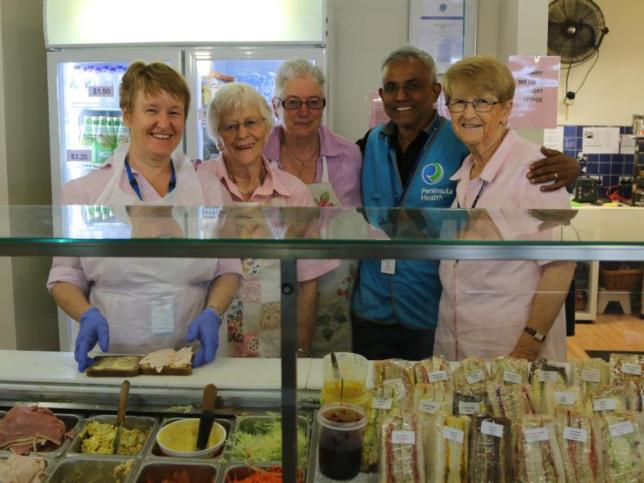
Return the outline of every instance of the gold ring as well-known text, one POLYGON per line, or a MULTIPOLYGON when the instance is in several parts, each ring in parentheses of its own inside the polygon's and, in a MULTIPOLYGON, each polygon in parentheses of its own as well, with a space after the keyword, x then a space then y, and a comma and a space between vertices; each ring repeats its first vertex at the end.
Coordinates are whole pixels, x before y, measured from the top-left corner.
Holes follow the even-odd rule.
POLYGON ((553 172, 554 180, 555 181, 557 181, 559 177, 558 173, 556 171, 554 174, 553 172))

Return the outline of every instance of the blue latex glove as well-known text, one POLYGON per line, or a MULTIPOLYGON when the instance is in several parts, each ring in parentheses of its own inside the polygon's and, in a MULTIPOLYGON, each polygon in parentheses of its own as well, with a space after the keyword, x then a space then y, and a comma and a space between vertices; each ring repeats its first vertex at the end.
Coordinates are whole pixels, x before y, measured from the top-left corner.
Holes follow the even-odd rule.
POLYGON ((218 333, 221 322, 221 318, 217 312, 211 308, 206 308, 197 316, 190 323, 186 336, 186 341, 190 343, 198 339, 201 345, 201 347, 193 359, 193 367, 195 368, 211 362, 214 360, 219 344, 219 335, 218 333))
POLYGON ((109 328, 106 320, 97 308, 93 307, 82 313, 80 320, 80 328, 75 345, 75 359, 78 363, 79 372, 83 372, 90 366, 95 363, 94 359, 88 357, 88 353, 93 349, 97 342, 103 352, 107 352, 109 347, 109 328))

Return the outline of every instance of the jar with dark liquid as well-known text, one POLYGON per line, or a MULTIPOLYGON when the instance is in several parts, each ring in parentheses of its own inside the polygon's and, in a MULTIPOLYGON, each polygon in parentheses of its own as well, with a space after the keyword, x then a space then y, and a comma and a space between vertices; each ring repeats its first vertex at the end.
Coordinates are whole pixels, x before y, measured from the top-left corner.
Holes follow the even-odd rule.
POLYGON ((321 473, 327 477, 336 480, 350 480, 359 474, 363 441, 363 431, 367 421, 366 411, 359 406, 347 403, 334 403, 325 405, 318 411, 318 422, 320 427, 319 436, 319 465, 321 473))

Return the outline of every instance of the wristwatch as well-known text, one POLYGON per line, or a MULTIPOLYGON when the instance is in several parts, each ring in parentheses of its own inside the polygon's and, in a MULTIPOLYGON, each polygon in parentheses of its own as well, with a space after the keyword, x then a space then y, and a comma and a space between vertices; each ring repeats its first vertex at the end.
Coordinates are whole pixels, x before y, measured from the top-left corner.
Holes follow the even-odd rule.
POLYGON ((546 337, 546 334, 544 334, 538 331, 531 327, 527 326, 525 326, 523 330, 525 332, 532 336, 534 339, 540 342, 544 341, 546 337))

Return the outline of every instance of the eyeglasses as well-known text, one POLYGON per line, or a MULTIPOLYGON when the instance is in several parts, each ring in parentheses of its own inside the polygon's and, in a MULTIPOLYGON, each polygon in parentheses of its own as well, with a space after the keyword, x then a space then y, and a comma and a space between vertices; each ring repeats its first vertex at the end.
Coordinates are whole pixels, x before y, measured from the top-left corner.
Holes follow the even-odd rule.
POLYGON ((256 118, 249 118, 241 123, 237 122, 231 122, 222 124, 218 129, 218 131, 227 134, 238 133, 240 126, 242 126, 247 130, 254 131, 262 127, 264 122, 264 118, 258 117, 256 118))
POLYGON ((500 101, 496 101, 489 99, 481 98, 477 98, 470 101, 459 99, 451 100, 446 103, 448 110, 453 113, 461 113, 466 109, 468 104, 471 104, 475 111, 481 113, 488 112, 492 110, 493 106, 500 103, 500 101))
POLYGON ((312 110, 316 110, 323 109, 326 104, 326 99, 319 97, 310 97, 303 101, 296 97, 290 97, 285 99, 279 98, 278 99, 280 103, 283 108, 291 110, 295 110, 300 109, 304 103, 308 109, 312 110))

